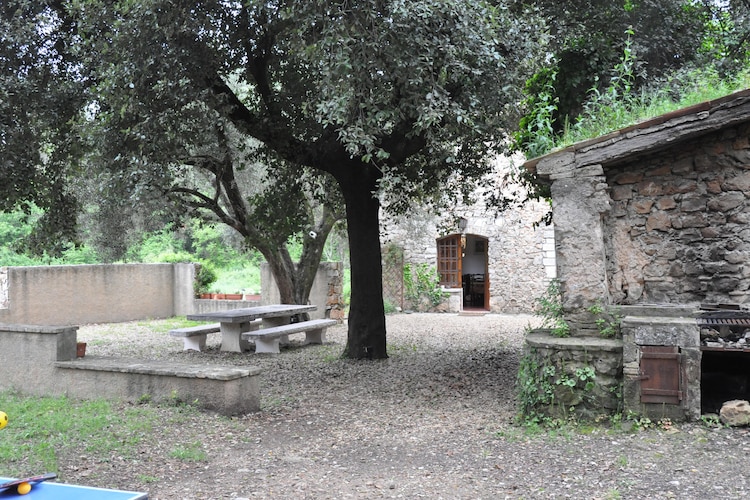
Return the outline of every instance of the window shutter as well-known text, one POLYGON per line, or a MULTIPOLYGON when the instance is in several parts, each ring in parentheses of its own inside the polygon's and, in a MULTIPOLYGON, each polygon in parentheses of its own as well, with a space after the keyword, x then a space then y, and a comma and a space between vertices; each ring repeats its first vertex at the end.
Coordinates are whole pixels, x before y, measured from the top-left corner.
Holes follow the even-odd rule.
POLYGON ((437 267, 440 279, 440 285, 450 288, 461 288, 461 242, 460 235, 453 235, 437 240, 438 260, 437 267))

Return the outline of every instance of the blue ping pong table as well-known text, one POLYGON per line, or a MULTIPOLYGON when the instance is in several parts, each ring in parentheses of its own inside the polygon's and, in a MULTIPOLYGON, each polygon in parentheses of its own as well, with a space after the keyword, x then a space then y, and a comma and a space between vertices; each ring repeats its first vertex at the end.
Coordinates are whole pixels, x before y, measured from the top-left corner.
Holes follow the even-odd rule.
MULTIPOLYGON (((47 500, 51 499, 58 500, 148 500, 148 495, 145 493, 97 488, 46 481, 45 482, 33 484, 30 492, 25 495, 19 495, 14 487, 7 491, 0 492, 0 499, 4 500, 14 498, 25 500, 47 500)), ((0 483, 10 481, 12 478, 4 478, 0 477, 0 483)))

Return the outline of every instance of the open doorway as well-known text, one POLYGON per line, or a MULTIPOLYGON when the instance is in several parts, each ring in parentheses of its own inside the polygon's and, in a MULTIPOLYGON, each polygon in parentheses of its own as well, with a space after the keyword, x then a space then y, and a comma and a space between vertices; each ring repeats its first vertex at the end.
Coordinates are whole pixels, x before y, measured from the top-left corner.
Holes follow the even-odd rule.
POLYGON ((488 250, 489 240, 482 236, 470 234, 465 235, 455 234, 437 240, 438 252, 438 271, 440 275, 440 284, 449 288, 463 288, 463 310, 489 310, 490 297, 489 290, 488 257, 488 250))

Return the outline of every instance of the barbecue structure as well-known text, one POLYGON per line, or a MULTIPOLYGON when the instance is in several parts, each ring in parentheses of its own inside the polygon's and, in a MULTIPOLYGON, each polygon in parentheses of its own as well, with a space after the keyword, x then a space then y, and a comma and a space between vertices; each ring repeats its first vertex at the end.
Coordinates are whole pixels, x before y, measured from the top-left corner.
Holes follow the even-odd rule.
POLYGON ((698 419, 702 413, 716 411, 726 396, 750 398, 750 376, 745 366, 750 364, 750 264, 750 102, 750 89, 668 114, 526 162, 525 166, 549 185, 552 199, 557 273, 561 283, 563 313, 574 337, 595 338, 601 335, 602 310, 617 310, 622 338, 622 409, 659 418, 698 419))

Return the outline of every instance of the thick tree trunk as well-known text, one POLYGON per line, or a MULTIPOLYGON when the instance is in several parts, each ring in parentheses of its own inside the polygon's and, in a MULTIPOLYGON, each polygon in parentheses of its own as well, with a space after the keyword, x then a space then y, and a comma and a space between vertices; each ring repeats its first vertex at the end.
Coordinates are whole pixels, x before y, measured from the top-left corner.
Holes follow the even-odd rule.
MULTIPOLYGON (((303 250, 296 270, 295 287, 294 295, 296 303, 303 304, 307 303, 322 257, 325 243, 337 220, 336 216, 327 208, 323 207, 322 212, 317 222, 311 229, 315 235, 303 234, 303 250)), ((326 303, 320 306, 325 307, 326 303)))
MULTIPOLYGON (((269 264, 270 269, 279 290, 281 303, 288 304, 305 304, 309 303, 309 297, 321 260, 325 243, 333 227, 338 220, 330 210, 323 208, 321 217, 311 229, 316 236, 304 235, 303 240, 303 251, 299 263, 295 265, 286 249, 282 248, 274 250, 267 247, 259 248, 269 264)), ((321 308, 326 304, 319 304, 321 308)))
POLYGON ((351 300, 348 321, 348 338, 344 355, 349 358, 358 359, 387 359, 385 317, 382 294, 382 269, 379 230, 379 200, 372 194, 376 191, 379 174, 372 166, 358 166, 358 168, 350 168, 337 177, 344 195, 346 206, 351 268, 351 300))
POLYGON ((297 287, 295 267, 287 252, 279 250, 277 251, 261 251, 268 263, 272 274, 276 282, 280 296, 280 302, 284 304, 306 303, 307 297, 304 302, 297 302, 302 299, 296 295, 295 291, 297 287))

